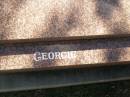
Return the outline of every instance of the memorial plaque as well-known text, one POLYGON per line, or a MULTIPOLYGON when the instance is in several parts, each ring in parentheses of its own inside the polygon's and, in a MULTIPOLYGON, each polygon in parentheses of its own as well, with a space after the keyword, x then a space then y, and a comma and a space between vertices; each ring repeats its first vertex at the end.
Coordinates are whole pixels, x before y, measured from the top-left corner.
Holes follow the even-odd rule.
POLYGON ((79 39, 86 38, 84 39, 97 37, 114 36, 129 36, 130 34, 130 0, 0 0, 0 42, 23 41, 25 42, 26 39, 27 43, 30 40, 46 40, 65 39, 74 39, 81 38, 79 39))
POLYGON ((0 71, 23 70, 42 69, 52 69, 78 67, 86 67, 105 66, 109 66, 113 65, 120 64, 130 63, 130 38, 120 38, 118 39, 103 39, 83 40, 71 41, 51 42, 47 43, 43 42, 29 43, 17 44, 19 43, 11 44, 1 44, 0 47, 0 71))
POLYGON ((130 4, 130 0, 0 0, 0 71, 24 70, 41 69, 55 69, 60 68, 83 67, 83 66, 90 67, 112 65, 121 64, 125 64, 130 63, 130 4), (119 38, 107 38, 110 37, 115 37, 115 36, 119 38), (87 40, 92 37, 94 39, 87 40), (122 36, 128 36, 124 38, 122 36), (37 41, 41 39, 43 41, 37 41))

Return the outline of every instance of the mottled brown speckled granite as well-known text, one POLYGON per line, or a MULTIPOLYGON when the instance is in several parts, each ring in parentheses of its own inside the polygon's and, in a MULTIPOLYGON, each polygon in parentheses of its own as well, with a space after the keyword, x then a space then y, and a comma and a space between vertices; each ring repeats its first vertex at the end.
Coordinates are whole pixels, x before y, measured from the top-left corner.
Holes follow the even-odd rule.
POLYGON ((0 0, 0 40, 7 40, 30 39, 48 39, 60 37, 62 40, 63 36, 64 38, 75 37, 88 37, 99 35, 104 35, 102 36, 111 35, 118 35, 122 34, 126 35, 130 35, 130 0, 0 0))
POLYGON ((41 69, 47 69, 67 67, 85 66, 88 67, 98 66, 107 65, 116 65, 117 62, 118 63, 122 64, 123 63, 130 63, 130 38, 121 38, 117 39, 104 39, 90 40, 67 42, 63 42, 51 43, 45 44, 44 42, 36 43, 15 44, 6 44, 0 45, 0 71, 5 71, 16 70, 27 69, 29 70, 38 68, 41 69), (34 52, 38 52, 36 51, 45 52, 49 52, 51 51, 56 52, 54 51, 67 52, 76 51, 76 57, 72 59, 65 59, 61 60, 61 59, 54 60, 50 60, 38 62, 34 61, 33 56, 34 52), (111 64, 114 63, 116 63, 115 64, 111 64))

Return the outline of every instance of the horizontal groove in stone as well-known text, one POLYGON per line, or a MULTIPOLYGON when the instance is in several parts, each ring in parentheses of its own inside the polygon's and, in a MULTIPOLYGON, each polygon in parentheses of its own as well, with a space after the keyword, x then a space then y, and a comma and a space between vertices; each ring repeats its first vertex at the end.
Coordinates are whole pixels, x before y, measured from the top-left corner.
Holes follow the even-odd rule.
POLYGON ((85 66, 88 67, 101 66, 105 65, 104 66, 116 65, 117 62, 119 64, 130 63, 130 38, 123 38, 119 39, 106 39, 86 40, 81 41, 81 40, 70 42, 72 41, 55 43, 46 44, 43 42, 32 43, 18 44, 1 44, 0 47, 0 71, 21 70, 25 69, 29 70, 34 69, 49 69, 64 68, 85 66), (75 54, 76 56, 71 59, 66 58, 60 59, 49 60, 37 61, 34 60, 34 53, 36 52, 68 52, 76 52, 75 54))

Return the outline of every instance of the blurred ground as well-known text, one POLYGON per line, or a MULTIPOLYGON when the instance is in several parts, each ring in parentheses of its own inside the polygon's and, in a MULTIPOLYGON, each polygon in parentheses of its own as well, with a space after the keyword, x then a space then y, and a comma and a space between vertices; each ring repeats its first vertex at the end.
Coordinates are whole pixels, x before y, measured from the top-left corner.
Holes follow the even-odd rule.
POLYGON ((1 92, 0 97, 130 97, 130 80, 126 80, 128 81, 120 81, 105 83, 94 84, 86 85, 75 86, 60 88, 40 90, 26 91, 18 92, 2 93, 1 92))

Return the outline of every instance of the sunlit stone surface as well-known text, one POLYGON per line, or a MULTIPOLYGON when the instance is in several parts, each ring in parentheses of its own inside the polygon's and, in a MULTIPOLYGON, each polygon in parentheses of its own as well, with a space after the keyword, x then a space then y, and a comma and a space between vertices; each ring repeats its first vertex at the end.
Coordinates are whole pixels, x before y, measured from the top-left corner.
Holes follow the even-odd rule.
POLYGON ((0 0, 0 39, 3 40, 8 40, 29 39, 48 39, 60 37, 61 39, 65 39, 71 37, 70 39, 73 37, 85 37, 85 38, 99 35, 103 36, 112 35, 122 36, 122 34, 125 35, 129 35, 130 33, 130 0, 0 0))

